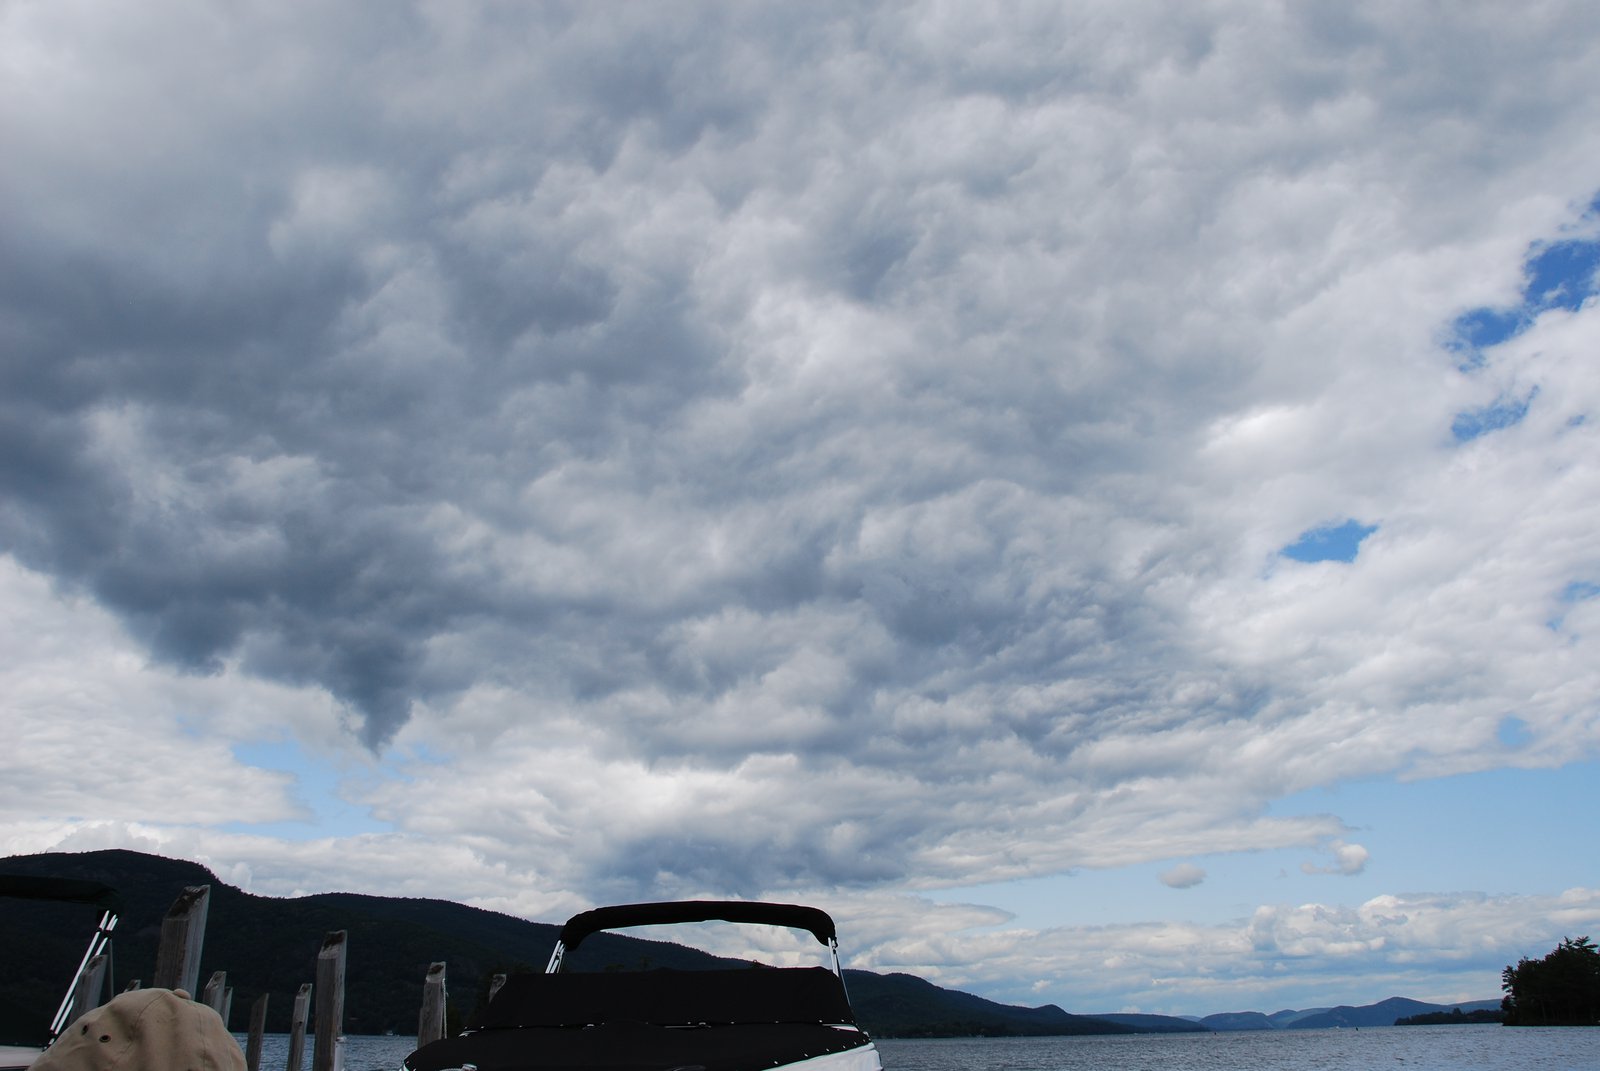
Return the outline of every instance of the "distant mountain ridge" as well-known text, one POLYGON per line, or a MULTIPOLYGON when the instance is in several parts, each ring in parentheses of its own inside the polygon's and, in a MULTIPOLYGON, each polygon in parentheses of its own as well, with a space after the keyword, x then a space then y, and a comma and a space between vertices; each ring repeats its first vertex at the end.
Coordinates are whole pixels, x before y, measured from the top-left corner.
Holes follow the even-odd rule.
POLYGON ((1269 1015, 1253 1011, 1212 1014, 1199 1020, 1202 1025, 1217 1031, 1286 1030, 1374 1027, 1394 1025, 1397 1019, 1428 1013, 1447 1013, 1457 1008, 1464 1012, 1499 1009, 1499 1000, 1485 1000, 1447 1004, 1429 1003, 1401 997, 1392 997, 1370 1005, 1278 1011, 1269 1015))
POLYGON ((1134 1025, 1068 1013, 1054 1004, 1032 1008, 1004 1005, 960 991, 944 989, 918 977, 901 973, 883 975, 859 970, 845 970, 845 981, 860 1024, 877 1037, 983 1036, 1052 1036, 1149 1032, 1134 1025))

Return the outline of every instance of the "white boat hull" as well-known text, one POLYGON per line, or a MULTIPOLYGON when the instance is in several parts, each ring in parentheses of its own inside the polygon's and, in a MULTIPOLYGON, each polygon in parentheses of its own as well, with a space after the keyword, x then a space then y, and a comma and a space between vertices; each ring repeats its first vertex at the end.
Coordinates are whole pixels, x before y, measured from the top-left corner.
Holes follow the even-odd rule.
POLYGON ((35 1048, 4 1046, 0 1046, 0 1071, 11 1071, 11 1069, 26 1068, 41 1054, 42 1050, 35 1048))
POLYGON ((881 1066, 875 1046, 868 1046, 843 1052, 825 1055, 785 1065, 774 1071, 785 1071, 790 1068, 799 1071, 881 1071, 881 1066))

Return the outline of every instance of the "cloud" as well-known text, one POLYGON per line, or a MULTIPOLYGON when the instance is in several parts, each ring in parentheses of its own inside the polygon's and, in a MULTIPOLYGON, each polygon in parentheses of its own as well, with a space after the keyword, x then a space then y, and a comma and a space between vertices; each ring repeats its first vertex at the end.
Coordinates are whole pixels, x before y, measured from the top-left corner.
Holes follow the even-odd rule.
POLYGON ((1055 928, 1041 931, 949 929, 955 919, 935 918, 929 927, 946 927, 942 939, 921 938, 914 927, 909 936, 868 940, 870 951, 852 964, 878 970, 912 969, 942 985, 997 994, 1031 1006, 1044 998, 1076 1012, 1103 1011, 1124 1003, 1139 1010, 1172 1014, 1202 1014, 1229 1009, 1311 1006, 1316 1000, 1369 1004, 1377 992, 1402 992, 1440 1001, 1493 998, 1500 969, 1523 955, 1555 945, 1564 931, 1580 932, 1597 918, 1597 892, 1575 888, 1561 894, 1536 897, 1465 895, 1382 895, 1358 904, 1260 905, 1245 919, 1219 924, 1169 923, 1055 928))
POLYGON ((1318 866, 1309 862, 1303 863, 1301 869, 1305 874, 1337 874, 1347 876, 1357 875, 1363 872, 1370 857, 1368 850, 1362 845, 1335 840, 1329 847, 1335 860, 1331 866, 1318 866))
POLYGON ((41 579, 0 558, 0 600, 9 610, 0 623, 0 645, 9 653, 0 667, 0 693, 5 694, 8 745, 0 756, 0 821, 7 824, 45 815, 58 837, 86 820, 147 821, 180 825, 216 821, 271 822, 300 816, 287 775, 237 761, 230 744, 247 735, 264 710, 275 712, 293 697, 270 685, 250 681, 224 692, 211 680, 149 673, 109 616, 83 599, 55 602, 41 579))
POLYGON ((1159 876, 1160 881, 1169 887, 1177 889, 1191 888, 1203 882, 1206 876, 1205 869, 1190 863, 1183 863, 1162 872, 1159 876))
MULTIPOLYGON (((65 704, 154 768, 204 768, 186 815, 242 784, 241 822, 295 814, 286 778, 232 758, 231 745, 280 733, 335 755, 359 741, 382 774, 345 792, 394 830, 397 859, 439 844, 536 885, 540 904, 680 891, 945 886, 1217 852, 1317 846, 1350 833, 1338 817, 1272 818, 1272 799, 1351 778, 1436 777, 1504 762, 1496 735, 1510 709, 1525 727, 1517 762, 1553 765, 1600 750, 1593 601, 1566 605, 1560 593, 1596 576, 1594 306, 1556 302, 1463 371, 1445 336, 1465 312, 1516 304, 1530 242, 1581 237, 1595 184, 1596 13, 1581 5, 1438 20, 1398 6, 1317 12, 1041 10, 1002 25, 965 8, 831 9, 394 7, 377 15, 248 7, 212 20, 161 2, 123 13, 67 3, 7 7, 1 36, 0 371, 0 549, 31 613, 93 622, 93 649, 14 663, 35 690, 6 706, 29 745, 16 784, 65 786, 9 801, 29 831, 180 826, 154 790, 118 802, 76 780, 53 710, 65 704), (1294 561, 1278 549, 1342 516, 1371 528, 1353 561, 1294 561), (1516 399, 1526 410, 1490 435, 1452 436, 1452 421, 1516 399)), ((1344 845, 1334 868, 1359 873, 1363 850, 1344 845)))

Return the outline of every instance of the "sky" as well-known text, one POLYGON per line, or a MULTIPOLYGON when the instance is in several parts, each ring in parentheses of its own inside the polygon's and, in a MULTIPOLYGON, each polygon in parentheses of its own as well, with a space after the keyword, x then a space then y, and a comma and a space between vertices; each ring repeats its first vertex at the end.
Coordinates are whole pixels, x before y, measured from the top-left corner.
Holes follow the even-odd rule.
MULTIPOLYGON (((1600 132, 1600 7, 1589 3, 786 4, 0 2, 0 854, 130 848, 195 860, 259 895, 339 890, 446 898, 549 922, 594 904, 688 897, 798 899, 835 914, 849 966, 901 971, 1006 1002, 1178 1014, 1498 996, 1500 968, 1600 928, 1600 873, 1587 835, 1600 808, 1600 132)), ((795 954, 760 934, 709 937, 721 950, 795 954)))

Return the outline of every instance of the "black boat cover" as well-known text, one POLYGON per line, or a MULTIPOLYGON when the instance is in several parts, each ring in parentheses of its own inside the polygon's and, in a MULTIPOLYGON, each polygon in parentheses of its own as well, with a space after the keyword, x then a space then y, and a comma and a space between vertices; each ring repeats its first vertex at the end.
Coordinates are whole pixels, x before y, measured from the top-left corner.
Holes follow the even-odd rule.
POLYGON ((112 887, 98 882, 73 879, 8 875, 0 875, 0 896, 19 898, 91 904, 118 914, 121 909, 120 897, 112 887))
POLYGON ((855 1020, 841 980, 827 968, 749 968, 732 970, 525 974, 511 976, 485 1011, 483 1028, 564 1027, 623 1021, 669 1026, 710 1024, 783 1022, 853 1024, 855 1020))
POLYGON ((439 1071, 471 1064, 484 1071, 590 1071, 603 1067, 612 1071, 698 1067, 710 1071, 752 1071, 864 1046, 871 1040, 856 1027, 842 983, 830 970, 818 967, 520 975, 510 978, 491 1003, 481 1029, 423 1047, 405 1061, 410 1071, 439 1071))
POLYGON ((592 933, 633 926, 675 924, 708 921, 719 921, 775 925, 807 930, 826 946, 837 937, 834 922, 826 912, 814 907, 749 901, 676 901, 603 907, 580 913, 569 919, 558 937, 569 953, 592 933))

